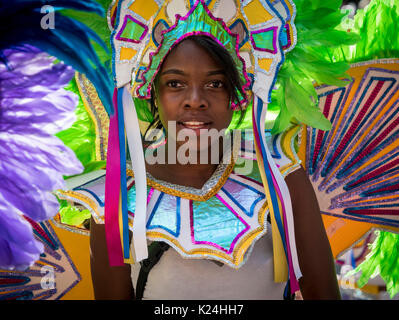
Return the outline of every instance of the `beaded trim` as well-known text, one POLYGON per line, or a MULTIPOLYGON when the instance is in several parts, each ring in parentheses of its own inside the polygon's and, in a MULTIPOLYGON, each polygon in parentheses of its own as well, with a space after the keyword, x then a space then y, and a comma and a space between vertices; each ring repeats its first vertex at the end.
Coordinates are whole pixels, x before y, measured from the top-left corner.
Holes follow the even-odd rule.
POLYGON ((103 105, 94 87, 88 79, 82 74, 75 72, 75 78, 79 92, 84 104, 86 110, 90 116, 95 126, 96 138, 95 142, 96 158, 97 161, 104 160, 106 159, 106 154, 108 142, 109 120, 108 114, 105 110, 103 105))

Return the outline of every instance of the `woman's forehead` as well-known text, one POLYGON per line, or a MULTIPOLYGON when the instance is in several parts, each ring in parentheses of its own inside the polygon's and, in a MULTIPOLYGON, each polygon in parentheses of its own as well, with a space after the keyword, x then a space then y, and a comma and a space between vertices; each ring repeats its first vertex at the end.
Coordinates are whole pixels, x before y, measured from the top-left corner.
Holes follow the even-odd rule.
POLYGON ((182 73, 186 70, 193 70, 202 71, 206 73, 212 73, 214 74, 223 72, 223 68, 210 54, 207 50, 197 43, 190 39, 186 39, 175 46, 167 56, 166 56, 161 68, 160 75, 174 72, 179 73, 179 69, 182 73))

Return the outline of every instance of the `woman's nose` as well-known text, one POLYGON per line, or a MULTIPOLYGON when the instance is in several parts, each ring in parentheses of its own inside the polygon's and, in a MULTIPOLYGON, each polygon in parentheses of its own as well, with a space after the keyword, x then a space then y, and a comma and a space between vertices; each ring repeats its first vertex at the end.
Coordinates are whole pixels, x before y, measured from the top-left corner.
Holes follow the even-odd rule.
POLYGON ((184 106, 185 108, 196 109, 205 109, 209 107, 204 90, 199 86, 191 86, 187 91, 186 93, 186 97, 184 102, 184 106))

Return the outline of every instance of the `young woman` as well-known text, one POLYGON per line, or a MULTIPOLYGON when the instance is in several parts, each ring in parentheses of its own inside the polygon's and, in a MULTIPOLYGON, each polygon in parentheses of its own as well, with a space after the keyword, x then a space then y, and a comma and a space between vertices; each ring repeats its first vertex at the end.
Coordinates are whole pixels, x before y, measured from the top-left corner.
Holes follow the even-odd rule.
MULTIPOLYGON (((180 131, 187 129, 193 132, 199 145, 201 135, 208 130, 215 129, 219 132, 228 127, 232 119, 231 101, 237 100, 237 89, 241 89, 241 83, 233 60, 226 50, 209 37, 203 36, 190 36, 177 44, 166 56, 152 85, 152 102, 155 119, 153 126, 164 127, 166 134, 166 150, 171 142, 176 143, 177 150, 188 141, 176 141, 180 131), (176 132, 170 132, 170 123, 175 124, 176 132)), ((285 283, 274 283, 273 278, 273 258, 270 231, 260 237, 246 255, 245 262, 237 271, 212 259, 185 259, 175 249, 167 250, 149 274, 145 287, 143 298, 148 299, 283 299, 285 283)), ((302 276, 299 280, 301 294, 304 299, 340 299, 335 272, 334 262, 322 221, 316 197, 303 168, 296 168, 285 177, 291 196, 294 215, 295 237, 302 276)), ((92 276, 96 299, 133 299, 135 295, 135 287, 139 276, 140 264, 126 265, 122 267, 109 267, 104 226, 91 221, 91 260, 92 276)), ((190 191, 201 190, 205 185, 209 188, 227 188, 227 180, 214 174, 220 171, 221 165, 210 162, 181 164, 177 161, 169 161, 172 157, 166 153, 166 162, 147 165, 148 178, 152 189, 159 189, 167 193, 162 187, 174 188, 179 191, 186 190, 189 195, 183 194, 179 199, 179 204, 190 195, 190 191)), ((181 217, 180 233, 189 232, 184 217, 181 217)), ((209 204, 199 215, 206 215, 217 208, 209 204)), ((209 139, 207 147, 210 155, 213 145, 218 139, 209 139)), ((256 174, 250 173, 251 179, 256 179, 256 174)), ((223 226, 219 225, 215 230, 223 230, 223 226)), ((202 149, 197 148, 197 157, 202 149)), ((226 169, 224 176, 229 174, 226 169)), ((213 224, 207 224, 208 229, 213 224)))

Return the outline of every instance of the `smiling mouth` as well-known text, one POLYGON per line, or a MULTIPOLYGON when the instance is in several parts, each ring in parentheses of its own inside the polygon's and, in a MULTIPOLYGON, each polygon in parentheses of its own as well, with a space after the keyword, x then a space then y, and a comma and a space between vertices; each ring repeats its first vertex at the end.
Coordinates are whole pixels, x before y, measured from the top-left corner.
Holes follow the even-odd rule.
POLYGON ((196 129, 203 129, 208 128, 211 123, 210 122, 194 121, 183 121, 185 122, 180 122, 178 123, 186 128, 195 130, 196 129))

